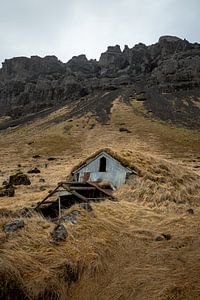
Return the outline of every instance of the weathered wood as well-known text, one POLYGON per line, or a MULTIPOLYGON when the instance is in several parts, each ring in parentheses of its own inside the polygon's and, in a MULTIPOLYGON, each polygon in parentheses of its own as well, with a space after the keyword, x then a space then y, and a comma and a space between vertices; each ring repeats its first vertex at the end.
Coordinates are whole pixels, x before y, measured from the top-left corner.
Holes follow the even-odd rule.
MULTIPOLYGON (((46 196, 42 201, 38 203, 35 209, 37 210, 42 204, 50 204, 55 203, 59 200, 57 199, 53 201, 47 201, 48 198, 54 195, 59 197, 66 193, 66 195, 73 195, 82 201, 86 202, 89 201, 100 201, 105 199, 106 197, 114 199, 114 197, 108 192, 102 188, 98 186, 98 184, 91 182, 82 183, 72 181, 74 182, 60 182, 57 187, 46 196), (78 191, 92 191, 92 193, 90 193, 90 197, 86 197, 80 194, 78 191), (100 192, 100 197, 95 197, 96 190, 100 192)), ((70 199, 65 200, 69 202, 70 199)))
POLYGON ((63 191, 57 190, 59 191, 56 191, 54 195, 57 196, 67 196, 71 195, 71 192, 70 192, 66 190, 61 190, 63 191))
POLYGON ((95 183, 90 181, 91 182, 87 182, 92 186, 93 186, 98 190, 105 194, 106 195, 110 198, 113 198, 114 200, 114 197, 108 193, 108 192, 101 188, 96 184, 95 183))
POLYGON ((59 220, 61 217, 61 203, 60 198, 59 196, 58 202, 58 206, 59 216, 59 220))
POLYGON ((46 201, 42 204, 44 205, 47 204, 51 204, 56 203, 58 199, 50 201, 46 201))
POLYGON ((80 187, 70 186, 70 190, 87 190, 85 191, 90 190, 94 190, 97 188, 93 187, 80 187))
POLYGON ((55 189, 48 194, 42 201, 38 203, 35 209, 36 209, 42 204, 51 196, 57 191, 60 186, 59 184, 55 189))
POLYGON ((105 200, 107 198, 86 198, 87 201, 98 201, 105 200))
POLYGON ((63 185, 85 185, 85 182, 80 182, 72 181, 66 182, 68 181, 64 182, 65 181, 61 182, 58 184, 63 185))
POLYGON ((87 201, 88 199, 74 190, 70 192, 72 193, 72 194, 76 196, 80 199, 84 201, 87 201))

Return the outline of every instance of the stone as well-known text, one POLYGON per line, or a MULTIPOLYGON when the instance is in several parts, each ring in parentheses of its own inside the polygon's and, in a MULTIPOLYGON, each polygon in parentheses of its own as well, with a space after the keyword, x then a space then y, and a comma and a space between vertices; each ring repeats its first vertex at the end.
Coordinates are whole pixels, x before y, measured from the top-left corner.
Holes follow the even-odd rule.
POLYGON ((63 220, 68 222, 72 224, 77 224, 76 217, 76 216, 70 214, 68 215, 63 216, 63 220))
POLYGON ((163 233, 155 237, 155 241, 159 241, 170 240, 171 238, 171 234, 166 233, 168 234, 163 233))
MULTIPOLYGON (((41 158, 41 156, 39 155, 35 155, 31 158, 38 159, 36 158, 41 158)), ((32 143, 33 143, 33 142, 32 141, 32 143)))
POLYGON ((165 240, 164 236, 163 235, 159 235, 155 237, 155 241, 161 241, 165 240))
POLYGON ((65 241, 68 235, 67 231, 64 225, 62 224, 56 226, 51 234, 52 237, 55 242, 58 242, 65 241))
POLYGON ((119 130, 121 132, 125 132, 130 133, 132 132, 128 129, 123 127, 120 127, 119 130))
POLYGON ((6 181, 6 185, 5 183, 1 189, 0 187, 0 197, 4 197, 5 196, 10 197, 14 197, 15 193, 15 189, 12 184, 8 184, 6 181))
POLYGON ((73 210, 72 212, 64 216, 63 215, 63 220, 68 222, 72 224, 77 224, 77 222, 76 217, 80 215, 80 212, 76 210, 73 210))
POLYGON ((40 189, 40 191, 45 191, 47 188, 44 186, 42 186, 38 189, 40 189))
POLYGON ((30 185, 31 183, 29 177, 25 174, 21 172, 16 173, 15 175, 11 175, 9 179, 9 184, 12 185, 30 185))
POLYGON ((52 157, 50 157, 46 160, 51 161, 53 161, 57 159, 58 158, 52 157))
POLYGON ((27 172, 27 173, 32 174, 37 174, 42 172, 36 167, 32 169, 27 172))
POLYGON ((188 209, 185 211, 189 214, 193 214, 192 215, 194 214, 194 210, 191 208, 189 209, 188 209))
POLYGON ((12 221, 11 222, 4 225, 3 228, 4 232, 9 233, 11 233, 15 231, 24 227, 24 221, 21 219, 17 219, 12 221))
POLYGON ((39 180, 40 183, 44 183, 45 181, 45 179, 41 178, 39 180))
POLYGON ((88 203, 80 203, 79 207, 80 205, 80 209, 81 208, 87 211, 88 212, 94 211, 93 210, 92 206, 88 203))
POLYGON ((80 212, 76 210, 74 210, 70 213, 75 216, 76 216, 76 217, 80 215, 80 212))
POLYGON ((165 240, 170 240, 171 238, 171 234, 166 233, 168 234, 162 233, 163 237, 164 235, 165 240))

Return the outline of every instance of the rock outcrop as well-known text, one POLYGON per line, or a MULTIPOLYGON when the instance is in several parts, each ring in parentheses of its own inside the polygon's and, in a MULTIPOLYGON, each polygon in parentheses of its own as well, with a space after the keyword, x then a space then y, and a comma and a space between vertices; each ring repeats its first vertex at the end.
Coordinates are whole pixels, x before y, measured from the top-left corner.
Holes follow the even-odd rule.
MULTIPOLYGON (((65 104, 69 104, 74 103, 78 100, 90 98, 102 91, 102 93, 119 90, 122 88, 125 90, 127 86, 132 88, 136 94, 145 95, 146 105, 156 116, 174 122, 183 123, 185 126, 194 127, 187 116, 192 113, 192 117, 199 115, 199 105, 190 105, 184 108, 187 114, 181 122, 180 112, 171 115, 171 109, 165 117, 156 110, 156 105, 162 107, 162 101, 166 101, 164 94, 173 94, 180 105, 180 100, 183 96, 180 92, 186 93, 190 98, 199 103, 200 89, 200 44, 196 43, 192 43, 174 36, 162 36, 158 42, 150 46, 140 43, 131 48, 126 45, 122 51, 119 45, 113 46, 109 46, 106 52, 102 53, 99 61, 93 60, 88 60, 85 55, 75 56, 66 63, 63 63, 54 56, 48 56, 41 58, 37 56, 25 57, 19 57, 5 60, 0 71, 0 116, 8 116, 12 119, 20 119, 32 114, 36 114, 47 109, 52 110, 65 104)), ((196 128, 200 128, 200 120, 196 122, 196 128)))

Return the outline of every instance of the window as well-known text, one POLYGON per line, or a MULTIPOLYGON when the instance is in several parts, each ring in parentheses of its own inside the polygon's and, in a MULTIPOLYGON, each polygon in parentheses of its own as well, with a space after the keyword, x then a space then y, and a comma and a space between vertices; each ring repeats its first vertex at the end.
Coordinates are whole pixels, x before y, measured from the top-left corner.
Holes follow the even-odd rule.
POLYGON ((106 172, 106 158, 105 157, 101 157, 100 160, 99 168, 99 172, 106 172))

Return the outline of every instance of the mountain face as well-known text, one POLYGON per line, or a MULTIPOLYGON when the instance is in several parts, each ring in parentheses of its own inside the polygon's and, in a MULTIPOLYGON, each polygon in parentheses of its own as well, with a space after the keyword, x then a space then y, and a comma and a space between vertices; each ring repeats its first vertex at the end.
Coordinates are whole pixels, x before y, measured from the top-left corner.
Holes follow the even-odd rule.
MULTIPOLYGON (((109 46, 106 52, 102 53, 99 61, 93 60, 88 60, 85 55, 75 56, 66 63, 63 63, 54 56, 47 56, 43 58, 36 56, 31 56, 31 58, 19 57, 5 60, 0 71, 0 117, 5 116, 10 116, 12 120, 19 119, 25 116, 43 111, 47 109, 54 109, 63 105, 70 104, 74 105, 77 101, 85 103, 89 101, 94 103, 106 93, 110 93, 112 102, 114 96, 121 95, 124 100, 136 99, 142 101, 144 105, 154 116, 163 120, 183 125, 190 128, 200 129, 200 119, 199 115, 200 107, 200 44, 196 43, 191 43, 186 40, 171 36, 164 36, 159 39, 158 43, 148 46, 140 43, 131 48, 125 46, 122 52, 119 45, 109 46)), ((98 114, 99 107, 98 103, 95 113, 98 114)))

